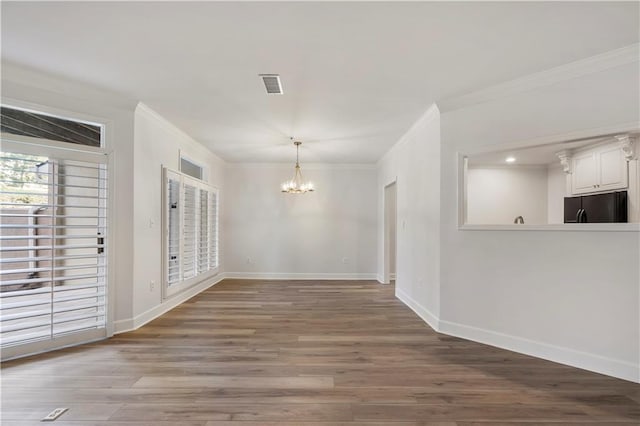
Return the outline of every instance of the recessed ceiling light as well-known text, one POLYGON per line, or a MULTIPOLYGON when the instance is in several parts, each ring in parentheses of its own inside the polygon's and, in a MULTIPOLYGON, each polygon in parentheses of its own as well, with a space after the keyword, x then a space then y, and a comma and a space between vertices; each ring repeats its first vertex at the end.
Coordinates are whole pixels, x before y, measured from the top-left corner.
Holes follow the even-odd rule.
POLYGON ((505 159, 505 162, 510 163, 514 163, 516 160, 516 158, 512 156, 510 156, 505 159))

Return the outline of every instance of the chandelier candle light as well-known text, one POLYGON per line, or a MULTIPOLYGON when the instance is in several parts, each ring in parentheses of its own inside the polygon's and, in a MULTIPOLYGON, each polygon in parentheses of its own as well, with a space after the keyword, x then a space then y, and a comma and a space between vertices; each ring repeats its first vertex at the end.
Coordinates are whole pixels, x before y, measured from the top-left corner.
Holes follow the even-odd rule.
POLYGON ((299 146, 303 143, 295 140, 294 144, 296 147, 296 160, 294 176, 291 180, 284 182, 281 186, 281 191, 285 193, 290 193, 297 194, 315 191, 312 182, 305 182, 303 179, 299 162, 299 146))

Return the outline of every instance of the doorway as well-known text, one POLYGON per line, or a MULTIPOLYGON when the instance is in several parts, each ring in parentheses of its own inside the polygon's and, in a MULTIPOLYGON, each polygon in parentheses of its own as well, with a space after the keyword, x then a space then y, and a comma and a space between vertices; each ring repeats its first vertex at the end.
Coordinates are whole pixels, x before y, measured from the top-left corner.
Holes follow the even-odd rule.
POLYGON ((384 261, 383 282, 387 284, 396 280, 397 250, 397 185, 395 181, 384 188, 384 261))

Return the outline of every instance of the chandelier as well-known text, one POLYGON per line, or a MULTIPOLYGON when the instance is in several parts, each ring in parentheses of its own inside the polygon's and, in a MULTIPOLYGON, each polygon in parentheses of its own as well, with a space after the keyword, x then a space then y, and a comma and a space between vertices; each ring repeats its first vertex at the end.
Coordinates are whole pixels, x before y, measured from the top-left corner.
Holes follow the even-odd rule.
POLYGON ((309 192, 314 191, 313 183, 309 182, 305 182, 303 179, 299 162, 299 146, 303 143, 295 140, 294 144, 296 148, 296 161, 294 175, 292 179, 282 183, 281 187, 281 191, 287 193, 291 193, 296 194, 309 192))

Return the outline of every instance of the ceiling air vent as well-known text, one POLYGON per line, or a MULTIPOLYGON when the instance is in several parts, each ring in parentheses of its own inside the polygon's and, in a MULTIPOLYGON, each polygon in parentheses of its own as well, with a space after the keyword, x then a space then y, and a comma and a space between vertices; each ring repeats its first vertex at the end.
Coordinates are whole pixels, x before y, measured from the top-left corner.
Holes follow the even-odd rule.
POLYGON ((283 94, 282 85, 281 86, 280 76, 277 74, 260 74, 265 86, 266 90, 268 94, 283 94))

